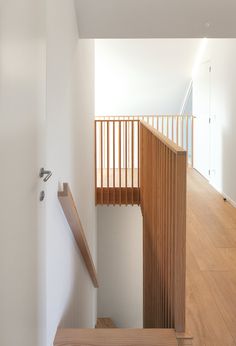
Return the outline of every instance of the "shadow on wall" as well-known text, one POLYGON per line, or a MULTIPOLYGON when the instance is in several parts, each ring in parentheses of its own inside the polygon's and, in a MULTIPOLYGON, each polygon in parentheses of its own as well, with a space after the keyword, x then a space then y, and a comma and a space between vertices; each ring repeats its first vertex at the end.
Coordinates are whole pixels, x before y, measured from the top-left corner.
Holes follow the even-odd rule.
POLYGON ((71 283, 70 288, 68 291, 68 299, 65 305, 64 311, 59 326, 61 328, 94 328, 90 321, 94 319, 93 312, 89 307, 88 302, 86 298, 90 291, 90 297, 94 296, 93 292, 94 288, 84 263, 83 259, 71 233, 71 240, 73 243, 73 251, 71 251, 69 260, 70 262, 68 267, 74 277, 73 281, 71 283), (87 280, 83 280, 81 279, 87 276, 87 280))

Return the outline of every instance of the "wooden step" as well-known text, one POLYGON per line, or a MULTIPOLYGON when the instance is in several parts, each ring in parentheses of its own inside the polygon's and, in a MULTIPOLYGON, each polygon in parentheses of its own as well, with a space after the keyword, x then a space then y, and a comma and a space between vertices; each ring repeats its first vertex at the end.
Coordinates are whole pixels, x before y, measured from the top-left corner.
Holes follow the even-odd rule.
POLYGON ((111 318, 107 318, 107 317, 105 318, 97 318, 97 322, 95 328, 116 328, 115 324, 114 323, 111 318))
POLYGON ((54 346, 83 346, 87 345, 94 346, 178 346, 178 345, 174 329, 128 329, 108 328, 106 329, 58 329, 54 342, 54 346))
POLYGON ((176 337, 178 342, 178 346, 192 346, 193 344, 193 337, 185 333, 176 333, 176 337))

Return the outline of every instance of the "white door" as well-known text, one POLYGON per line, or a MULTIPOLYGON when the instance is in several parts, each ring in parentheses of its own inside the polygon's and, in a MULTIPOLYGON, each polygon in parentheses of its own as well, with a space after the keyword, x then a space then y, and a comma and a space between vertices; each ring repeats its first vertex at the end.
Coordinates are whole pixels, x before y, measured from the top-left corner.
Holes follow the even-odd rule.
POLYGON ((0 173, 0 310, 0 345, 37 346, 44 346, 46 322, 45 313, 46 298, 45 293, 45 246, 44 237, 45 201, 39 202, 39 193, 45 188, 45 184, 39 176, 39 170, 45 163, 45 112, 46 74, 45 65, 46 61, 45 52, 45 20, 46 12, 44 6, 44 1, 32 0, 1 1, 0 10, 0 155, 1 168, 0 173))
POLYGON ((193 113, 196 117, 194 125, 194 162, 193 164, 195 169, 199 171, 205 178, 209 180, 210 176, 210 121, 211 123, 210 114, 210 84, 211 66, 209 61, 200 65, 198 72, 193 82, 193 113))

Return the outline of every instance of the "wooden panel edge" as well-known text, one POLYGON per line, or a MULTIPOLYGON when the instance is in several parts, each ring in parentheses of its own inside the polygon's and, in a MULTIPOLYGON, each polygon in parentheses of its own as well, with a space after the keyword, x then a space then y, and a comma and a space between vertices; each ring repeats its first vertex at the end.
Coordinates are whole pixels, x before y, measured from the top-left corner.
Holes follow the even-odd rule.
POLYGON ((147 122, 141 120, 140 122, 142 126, 143 126, 146 128, 156 137, 172 151, 177 154, 184 153, 186 153, 186 149, 185 151, 184 149, 173 142, 166 137, 160 132, 150 125, 146 123, 147 122))

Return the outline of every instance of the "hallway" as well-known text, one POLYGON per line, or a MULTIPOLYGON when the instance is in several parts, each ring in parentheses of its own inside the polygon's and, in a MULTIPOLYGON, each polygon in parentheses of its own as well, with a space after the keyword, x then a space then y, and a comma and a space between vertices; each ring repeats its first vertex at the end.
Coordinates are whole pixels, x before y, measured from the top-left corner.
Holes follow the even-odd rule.
POLYGON ((236 210, 228 202, 224 202, 222 196, 213 189, 202 176, 199 175, 195 170, 189 169, 188 176, 188 200, 187 223, 187 306, 186 320, 187 332, 194 337, 194 346, 221 346, 236 345, 236 236, 236 210))

